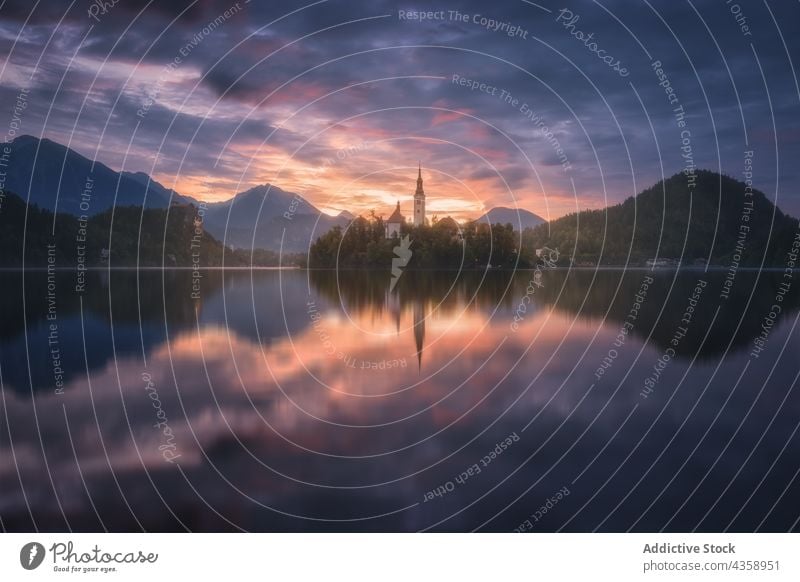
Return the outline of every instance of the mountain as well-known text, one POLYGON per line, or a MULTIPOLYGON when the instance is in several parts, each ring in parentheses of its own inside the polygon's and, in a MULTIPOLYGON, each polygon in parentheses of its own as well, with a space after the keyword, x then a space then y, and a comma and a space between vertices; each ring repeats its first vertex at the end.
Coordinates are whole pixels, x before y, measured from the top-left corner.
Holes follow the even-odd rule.
POLYGON ((172 200, 173 202, 186 204, 188 203, 196 205, 199 204, 199 200, 189 196, 183 195, 172 189, 168 189, 144 172, 130 172, 124 171, 120 173, 126 177, 130 178, 151 189, 155 193, 156 197, 166 200, 172 200))
MULTIPOLYGON (((29 201, 41 209, 73 216, 94 216, 115 207, 166 208, 171 205, 201 204, 197 200, 167 188, 143 172, 117 172, 99 162, 95 162, 73 150, 53 141, 26 135, 11 141, 5 186, 6 191, 18 193, 24 201, 30 191, 29 201)), ((346 226, 352 219, 348 212, 332 217, 322 213, 298 195, 267 184, 249 189, 224 202, 206 204, 204 226, 207 231, 230 246, 247 249, 280 250, 282 236, 284 252, 306 252, 313 240, 334 226, 346 226)))
POLYGON ((605 264, 641 263, 654 257, 680 259, 684 265, 701 259, 728 266, 735 262, 744 266, 759 266, 763 260, 766 266, 785 266, 787 253, 798 230, 798 220, 785 214, 762 193, 733 178, 708 171, 696 171, 695 187, 690 188, 685 174, 679 173, 616 205, 600 210, 589 210, 573 213, 535 228, 523 235, 523 246, 538 248, 546 246, 559 250, 562 257, 570 257, 574 250, 576 263, 605 264))
POLYGON ((147 174, 118 173, 100 162, 95 162, 71 149, 50 140, 24 135, 11 141, 5 189, 17 193, 25 200, 30 193, 29 201, 43 209, 67 213, 76 216, 97 214, 115 206, 145 206, 149 208, 166 208, 170 202, 170 192, 175 196, 175 201, 183 203, 191 201, 153 181, 148 184, 147 174))
POLYGON ((494 207, 475 221, 490 224, 512 224, 515 230, 521 231, 527 228, 533 228, 546 222, 543 218, 525 209, 518 209, 503 207, 494 207))
POLYGON ((314 240, 336 226, 345 227, 351 220, 347 214, 341 213, 335 217, 324 214, 299 195, 269 184, 264 184, 240 193, 233 198, 224 202, 207 204, 203 219, 206 230, 229 246, 246 249, 257 248, 288 252, 306 252, 314 240))
MULTIPOLYGON (((268 251, 248 252, 230 250, 206 231, 198 238, 195 221, 199 208, 189 204, 173 205, 169 210, 153 208, 119 207, 91 216, 84 223, 74 216, 26 205, 25 201, 14 193, 5 191, 0 199, 2 203, 0 215, 0 267, 23 266, 45 268, 51 256, 57 267, 112 265, 116 267, 153 266, 210 267, 224 264, 230 266, 274 266, 279 264, 280 257, 268 251)), ((283 257, 283 264, 289 263, 291 258, 283 257)), ((80 270, 75 270, 76 276, 81 279, 80 270)))

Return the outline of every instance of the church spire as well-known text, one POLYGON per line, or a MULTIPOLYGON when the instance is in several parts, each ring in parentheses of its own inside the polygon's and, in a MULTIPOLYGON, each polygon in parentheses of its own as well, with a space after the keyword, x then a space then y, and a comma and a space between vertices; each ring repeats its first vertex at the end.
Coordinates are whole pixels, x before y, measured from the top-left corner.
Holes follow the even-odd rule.
POLYGON ((423 226, 425 223, 425 193, 423 187, 423 182, 421 174, 421 160, 418 167, 418 176, 416 186, 416 190, 414 194, 414 205, 413 222, 414 226, 423 226))

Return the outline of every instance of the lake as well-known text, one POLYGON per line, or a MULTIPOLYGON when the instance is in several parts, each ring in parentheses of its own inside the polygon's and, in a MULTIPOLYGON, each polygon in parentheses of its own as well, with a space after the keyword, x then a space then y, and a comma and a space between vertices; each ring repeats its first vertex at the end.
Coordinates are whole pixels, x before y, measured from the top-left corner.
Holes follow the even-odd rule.
POLYGON ((90 531, 661 531, 782 531, 798 528, 800 400, 795 389, 800 367, 800 337, 796 330, 800 293, 778 272, 739 271, 727 288, 725 271, 566 270, 545 268, 539 271, 404 272, 392 286, 389 272, 276 270, 148 271, 89 271, 79 293, 74 272, 4 272, 0 356, 3 410, 0 419, 0 517, 5 530, 90 531))

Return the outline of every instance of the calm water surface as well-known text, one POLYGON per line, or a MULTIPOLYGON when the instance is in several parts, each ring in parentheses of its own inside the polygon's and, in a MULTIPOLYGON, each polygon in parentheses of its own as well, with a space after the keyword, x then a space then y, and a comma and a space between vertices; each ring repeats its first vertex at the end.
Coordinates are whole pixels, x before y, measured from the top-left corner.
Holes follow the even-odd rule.
POLYGON ((391 293, 389 273, 298 271, 208 271, 196 282, 189 271, 89 272, 83 293, 75 293, 75 273, 4 272, 1 315, 0 518, 6 530, 195 530, 402 531, 415 530, 648 531, 797 530, 800 507, 797 374, 800 370, 797 289, 782 296, 780 313, 769 316, 780 292, 781 273, 738 272, 730 298, 720 298, 725 273, 620 271, 451 273, 406 272, 391 293), (764 350, 752 356, 758 337, 764 350))

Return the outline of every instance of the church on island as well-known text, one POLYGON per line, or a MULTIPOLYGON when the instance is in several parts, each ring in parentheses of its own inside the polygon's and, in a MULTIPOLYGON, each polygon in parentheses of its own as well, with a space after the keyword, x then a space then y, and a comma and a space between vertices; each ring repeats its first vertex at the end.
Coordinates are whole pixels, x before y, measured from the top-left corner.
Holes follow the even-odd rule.
MULTIPOLYGON (((414 194, 413 221, 413 226, 421 226, 425 224, 425 195, 423 187, 423 182, 421 174, 421 164, 419 165, 416 189, 414 194)), ((400 209, 399 200, 395 209, 386 222, 385 230, 386 234, 386 238, 401 237, 401 227, 405 220, 400 209)))

